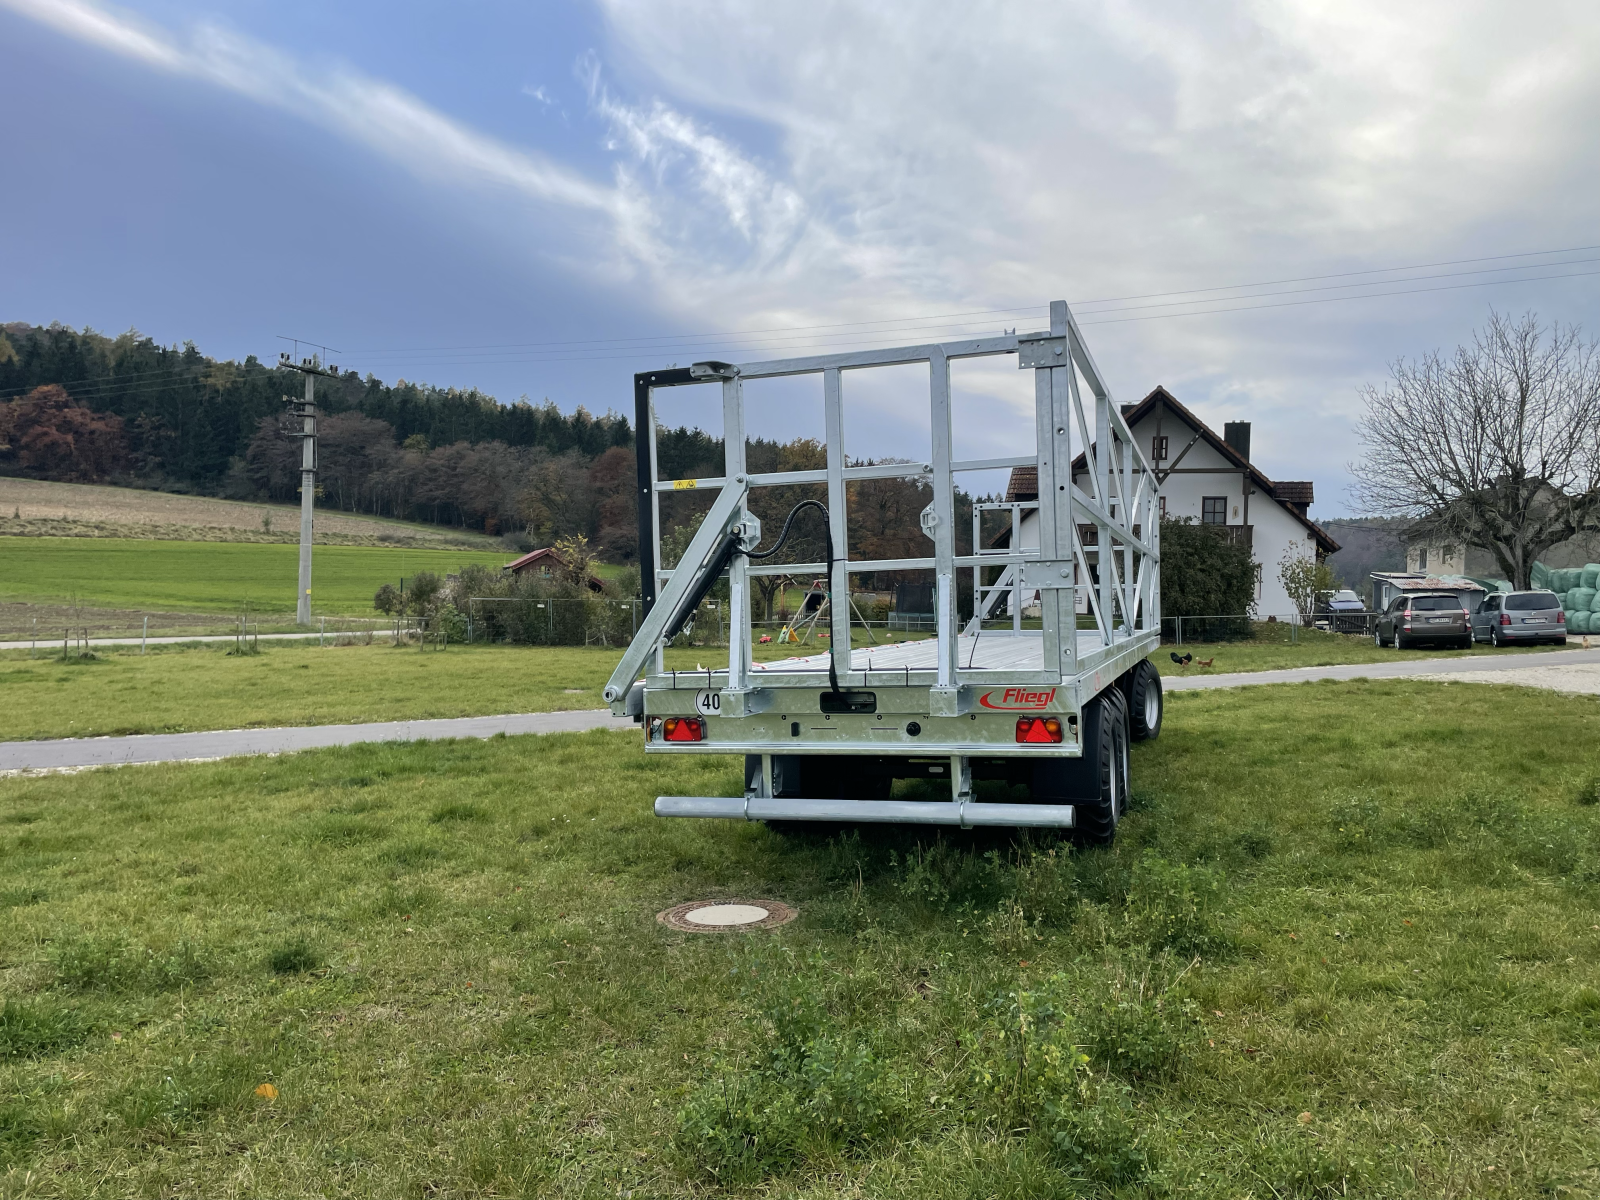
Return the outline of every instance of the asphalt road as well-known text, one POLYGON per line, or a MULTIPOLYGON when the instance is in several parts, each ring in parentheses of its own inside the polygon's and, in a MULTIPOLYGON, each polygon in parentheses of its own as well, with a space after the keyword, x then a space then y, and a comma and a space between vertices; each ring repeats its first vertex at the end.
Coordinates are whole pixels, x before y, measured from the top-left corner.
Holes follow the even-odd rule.
MULTIPOLYGON (((635 728, 630 720, 612 717, 608 710, 582 711, 414 721, 10 742, 0 743, 0 772, 65 770, 171 761, 204 761, 244 755, 274 754, 367 742, 490 737, 503 733, 510 735, 635 728)), ((1508 671, 1507 682, 1559 680, 1561 667, 1584 667, 1586 677, 1600 664, 1600 649, 1331 666, 1199 676, 1163 675, 1163 689, 1170 691, 1224 688, 1335 679, 1420 677, 1437 680, 1463 675, 1465 681, 1484 682, 1508 671)), ((1559 682, 1537 682, 1536 686, 1559 686, 1559 682)))
POLYGON ((1302 682, 1331 679, 1428 677, 1434 679, 1457 674, 1484 675, 1535 668, 1554 668, 1584 664, 1600 664, 1600 650, 1569 650, 1538 653, 1498 653, 1492 656, 1429 659, 1206 675, 1183 676, 1180 668, 1162 676, 1163 689, 1167 691, 1190 690, 1302 682))

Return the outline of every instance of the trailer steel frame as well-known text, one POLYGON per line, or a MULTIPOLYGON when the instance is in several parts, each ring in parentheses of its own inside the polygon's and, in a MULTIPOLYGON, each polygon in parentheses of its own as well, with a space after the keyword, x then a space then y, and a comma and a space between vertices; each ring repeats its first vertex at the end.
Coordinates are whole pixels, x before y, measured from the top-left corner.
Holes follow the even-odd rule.
POLYGON ((1071 806, 1043 805, 1030 821, 1008 810, 1031 806, 970 804, 972 759, 1081 755, 1076 733, 1082 708, 1153 650, 1160 637, 1159 532, 1155 476, 1134 440, 1065 302, 1055 301, 1048 332, 745 363, 708 362, 635 376, 641 574, 646 614, 604 691, 613 711, 644 723, 647 753, 760 754, 763 767, 742 802, 721 798, 661 797, 658 814, 803 819, 849 811, 857 820, 1072 825, 1071 806), (851 651, 850 605, 831 603, 828 653, 767 664, 754 663, 749 580, 758 576, 811 573, 827 579, 831 597, 848 596, 852 574, 932 569, 935 581, 936 636, 929 642, 851 651), (953 452, 950 362, 1008 353, 1034 372, 1035 455, 960 461, 953 452), (851 371, 928 363, 932 450, 927 462, 851 465, 844 460, 845 384, 851 371), (809 754, 947 759, 954 807, 772 796, 773 756, 809 754), (746 467, 744 380, 804 375, 822 377, 827 461, 824 469, 752 473, 746 467), (955 482, 962 473, 1036 466, 1039 501, 1012 505, 1015 531, 1024 507, 1038 511, 1039 546, 984 550, 959 555, 955 543, 955 482), (929 484, 932 499, 920 520, 933 554, 890 560, 852 559, 848 545, 847 494, 853 481, 898 477, 929 484), (720 386, 726 466, 720 478, 659 479, 656 450, 656 393, 681 386, 720 386), (761 544, 761 526, 746 504, 752 488, 825 483, 833 562, 758 564, 746 557, 761 544), (728 666, 691 673, 665 670, 664 645, 724 566, 730 587, 728 666), (660 496, 689 489, 716 492, 715 500, 675 570, 660 569, 660 496), (986 606, 1024 591, 1040 595, 1041 629, 981 630, 986 606), (1021 744, 1012 733, 1017 711, 1061 713, 1075 733, 1059 745, 1021 744), (698 716, 706 733, 702 741, 667 742, 660 733, 663 717, 698 716), (975 617, 964 632, 957 628, 958 573, 973 572, 975 617), (823 702, 848 690, 874 694, 871 712, 842 711, 823 702), (990 698, 1012 694, 1049 698, 1020 709, 990 698), (1074 602, 1078 588, 1085 590, 1088 628, 1081 628, 1074 602), (1002 580, 984 586, 982 570, 1001 565, 1002 580), (1080 528, 1095 530, 1088 548, 1080 528))

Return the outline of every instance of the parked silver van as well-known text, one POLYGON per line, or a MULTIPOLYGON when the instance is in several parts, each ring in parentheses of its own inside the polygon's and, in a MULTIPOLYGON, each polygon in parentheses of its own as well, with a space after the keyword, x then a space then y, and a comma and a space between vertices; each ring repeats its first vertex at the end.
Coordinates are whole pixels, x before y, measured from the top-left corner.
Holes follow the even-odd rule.
POLYGON ((1471 617, 1473 639, 1480 642, 1487 641, 1498 647, 1515 642, 1548 642, 1564 644, 1566 640, 1565 615, 1555 594, 1547 591, 1490 593, 1482 605, 1471 617))

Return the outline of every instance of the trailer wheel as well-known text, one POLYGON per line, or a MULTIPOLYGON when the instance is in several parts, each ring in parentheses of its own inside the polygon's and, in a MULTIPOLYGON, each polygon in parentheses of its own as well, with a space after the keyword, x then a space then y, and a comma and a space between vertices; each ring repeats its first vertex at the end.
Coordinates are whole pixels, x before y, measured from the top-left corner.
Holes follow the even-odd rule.
POLYGON ((1083 756, 1073 759, 1044 760, 1033 765, 1032 796, 1036 803, 1072 804, 1076 809, 1074 839, 1083 844, 1109 845, 1127 805, 1128 783, 1128 711, 1123 691, 1113 686, 1100 694, 1083 709, 1083 756))
POLYGON ((1129 734, 1132 741, 1154 740, 1159 735, 1164 712, 1164 699, 1159 672, 1147 661, 1142 661, 1129 672, 1126 696, 1129 712, 1129 734))

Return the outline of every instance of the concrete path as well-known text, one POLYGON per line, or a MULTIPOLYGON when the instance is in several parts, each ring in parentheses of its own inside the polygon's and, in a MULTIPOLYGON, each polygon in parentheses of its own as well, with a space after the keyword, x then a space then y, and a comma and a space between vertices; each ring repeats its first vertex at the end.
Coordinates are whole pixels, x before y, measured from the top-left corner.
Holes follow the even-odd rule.
POLYGON ((1600 694, 1600 664, 1586 663, 1553 667, 1540 666, 1500 671, 1482 671, 1460 672, 1451 675, 1429 674, 1417 678, 1445 682, 1462 682, 1525 686, 1581 694, 1600 694))
MULTIPOLYGON (((601 729, 632 730, 633 721, 612 717, 607 709, 572 712, 322 726, 10 742, 0 743, 0 772, 77 770, 91 767, 172 761, 206 761, 243 755, 274 754, 368 742, 490 737, 499 734, 537 734, 601 729)), ((1393 678, 1518 683, 1576 691, 1600 691, 1600 649, 1331 666, 1189 677, 1163 675, 1163 686, 1168 692, 1315 681, 1320 679, 1393 678)))
MULTIPOLYGON (((1207 675, 1183 676, 1178 668, 1161 676, 1165 691, 1194 690, 1315 681, 1326 679, 1347 680, 1359 678, 1383 679, 1396 678, 1454 679, 1461 676, 1497 676, 1504 672, 1519 672, 1535 669, 1546 671, 1559 668, 1600 664, 1600 649, 1556 651, 1537 653, 1507 653, 1435 660, 1413 660, 1207 675)), ((1507 677, 1503 682, 1517 682, 1507 677)))
POLYGON ((170 761, 205 761, 244 755, 279 754, 314 748, 372 742, 460 738, 487 738, 502 733, 510 735, 586 731, 595 728, 625 730, 637 728, 630 719, 612 717, 608 709, 583 711, 304 727, 287 727, 206 732, 8 742, 0 743, 0 773, 23 771, 56 771, 170 761))

